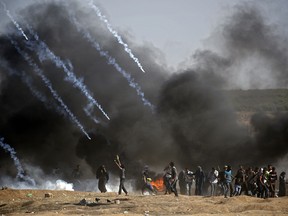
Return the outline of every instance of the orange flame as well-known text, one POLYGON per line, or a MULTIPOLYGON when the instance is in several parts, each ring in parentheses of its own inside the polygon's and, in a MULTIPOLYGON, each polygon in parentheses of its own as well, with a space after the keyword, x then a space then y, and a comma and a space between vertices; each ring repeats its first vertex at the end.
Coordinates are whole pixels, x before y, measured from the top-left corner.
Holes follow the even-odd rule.
POLYGON ((160 192, 160 191, 164 191, 165 188, 163 178, 159 178, 159 179, 154 180, 156 181, 151 181, 151 185, 155 188, 156 188, 156 190, 160 192))

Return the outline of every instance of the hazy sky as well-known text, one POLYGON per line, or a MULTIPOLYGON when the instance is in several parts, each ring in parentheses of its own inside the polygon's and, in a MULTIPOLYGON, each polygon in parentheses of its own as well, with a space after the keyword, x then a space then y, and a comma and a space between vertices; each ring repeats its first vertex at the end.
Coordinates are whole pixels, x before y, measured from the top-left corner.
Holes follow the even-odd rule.
MULTIPOLYGON (((169 66, 176 66, 181 62, 190 57, 196 49, 202 48, 207 38, 219 27, 232 12, 235 5, 248 2, 255 4, 262 9, 265 14, 269 17, 271 21, 285 26, 282 29, 288 34, 286 17, 288 9, 288 1, 284 0, 258 0, 187 0, 127 0, 123 1, 115 0, 93 0, 101 9, 103 13, 108 19, 115 30, 130 35, 137 44, 149 43, 165 53, 166 61, 169 66)), ((13 13, 28 3, 49 1, 51 0, 1 0, 7 4, 7 8, 13 13)), ((2 9, 0 15, 0 25, 7 17, 2 9)))
POLYGON ((155 1, 127 0, 123 1, 107 0, 95 0, 103 8, 103 12, 107 16, 114 27, 125 31, 129 31, 138 43, 146 42, 151 43, 165 53, 168 65, 175 65, 191 55, 195 49, 200 48, 203 40, 207 38, 229 12, 235 4, 241 0, 176 0, 159 0, 155 1))
POLYGON ((205 41, 217 27, 221 25, 232 12, 235 5, 245 3, 250 3, 257 4, 270 19, 276 23, 287 26, 287 22, 285 18, 287 11, 288 1, 282 0, 270 1, 264 0, 258 1, 254 0, 183 0, 144 0, 127 0, 123 1, 109 0, 95 0, 102 8, 103 12, 109 19, 112 25, 117 29, 129 31, 138 43, 146 42, 151 43, 165 53, 168 65, 174 66, 186 59, 197 49, 202 47, 205 41))

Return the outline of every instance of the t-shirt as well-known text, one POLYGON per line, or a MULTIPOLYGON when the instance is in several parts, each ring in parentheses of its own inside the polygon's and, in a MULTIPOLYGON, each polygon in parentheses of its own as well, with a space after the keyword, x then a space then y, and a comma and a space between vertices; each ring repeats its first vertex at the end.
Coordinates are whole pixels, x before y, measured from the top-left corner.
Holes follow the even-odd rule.
POLYGON ((212 183, 217 183, 218 181, 218 171, 216 170, 212 171, 209 173, 209 182, 212 183))
POLYGON ((225 182, 227 183, 231 183, 232 181, 232 171, 231 170, 227 171, 229 170, 225 170, 224 174, 225 176, 225 182))
POLYGON ((123 179, 125 179, 125 168, 121 168, 120 174, 120 178, 123 179))
POLYGON ((185 172, 185 182, 188 183, 192 183, 193 181, 193 172, 189 170, 185 172))
POLYGON ((277 179, 277 172, 273 171, 275 172, 271 171, 273 172, 270 172, 269 178, 270 176, 270 181, 271 183, 275 183, 277 179))

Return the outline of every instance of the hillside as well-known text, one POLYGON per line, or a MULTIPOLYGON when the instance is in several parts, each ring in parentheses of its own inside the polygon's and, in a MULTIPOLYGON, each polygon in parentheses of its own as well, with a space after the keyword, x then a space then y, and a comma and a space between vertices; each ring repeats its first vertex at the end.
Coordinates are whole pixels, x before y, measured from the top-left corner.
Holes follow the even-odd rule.
POLYGON ((263 112, 273 117, 273 113, 286 112, 288 111, 288 89, 266 89, 264 90, 235 90, 225 91, 227 98, 230 102, 232 107, 236 112, 237 118, 240 124, 248 126, 250 125, 250 119, 253 114, 259 112, 263 112))
POLYGON ((237 112, 263 112, 288 111, 288 89, 267 89, 265 90, 236 90, 226 91, 226 93, 228 97, 231 101, 233 106, 237 112))

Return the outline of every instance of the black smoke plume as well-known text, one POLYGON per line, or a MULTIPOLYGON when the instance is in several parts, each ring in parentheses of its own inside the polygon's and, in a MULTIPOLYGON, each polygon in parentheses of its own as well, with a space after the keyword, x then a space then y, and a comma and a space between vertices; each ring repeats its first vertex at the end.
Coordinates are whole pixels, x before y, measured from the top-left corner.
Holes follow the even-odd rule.
MULTIPOLYGON (((69 179, 75 164, 82 164, 87 176, 91 176, 101 164, 105 164, 108 169, 115 173, 116 167, 113 161, 117 153, 126 165, 128 177, 135 178, 140 176, 141 170, 145 164, 161 172, 170 161, 175 161, 178 168, 189 167, 195 170, 198 165, 208 167, 227 164, 237 165, 242 164, 265 164, 268 156, 271 163, 276 162, 278 158, 287 154, 286 139, 287 129, 287 116, 270 119, 262 115, 256 115, 250 121, 256 132, 250 135, 244 126, 239 125, 233 107, 226 94, 227 89, 235 87, 237 77, 242 77, 243 65, 248 66, 256 62, 265 60, 265 65, 273 69, 273 77, 270 73, 262 80, 257 79, 258 70, 254 69, 251 74, 243 73, 249 83, 243 87, 255 88, 286 86, 287 79, 286 46, 282 47, 271 29, 259 11, 247 5, 239 8, 222 28, 223 34, 221 52, 207 50, 197 51, 193 56, 197 65, 169 76, 167 67, 157 64, 157 59, 162 57, 152 47, 146 46, 139 47, 128 38, 122 35, 142 64, 146 72, 142 73, 136 65, 87 5, 73 2, 68 6, 63 3, 52 1, 48 3, 34 4, 20 11, 17 20, 26 33, 25 22, 29 24, 50 49, 64 60, 72 63, 76 76, 80 77, 112 120, 108 121, 96 107, 93 113, 101 123, 97 124, 87 117, 83 111, 87 101, 85 97, 69 83, 64 81, 64 72, 49 61, 40 63, 33 52, 25 46, 24 39, 11 22, 0 39, 0 56, 1 60, 0 75, 0 133, 10 145, 14 147, 21 161, 38 166, 49 175, 57 166, 64 172, 64 178, 69 179), (133 88, 127 82, 91 45, 77 30, 69 18, 69 11, 73 11, 85 27, 101 45, 140 85, 145 95, 156 107, 155 113, 144 105, 133 88), (18 43, 20 48, 29 54, 44 72, 58 93, 89 133, 91 141, 62 113, 56 112, 59 106, 43 83, 11 44, 9 37, 18 43), (31 85, 46 98, 45 103, 35 96, 31 90, 31 85), (23 76, 32 80, 28 86, 23 80, 23 76), (247 55, 253 55, 253 60, 251 64, 247 55), (16 70, 13 75, 9 69, 16 70), (269 85, 263 82, 269 79, 269 85)), ((9 156, 6 152, 0 150, 1 172, 6 175, 15 176, 9 156)), ((243 83, 237 83, 237 89, 243 83)))

